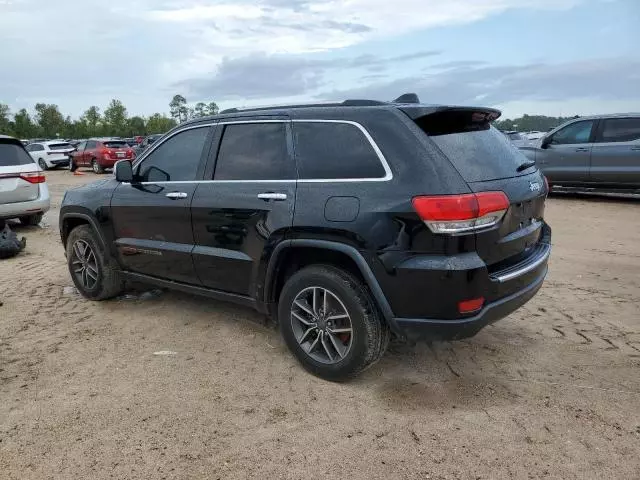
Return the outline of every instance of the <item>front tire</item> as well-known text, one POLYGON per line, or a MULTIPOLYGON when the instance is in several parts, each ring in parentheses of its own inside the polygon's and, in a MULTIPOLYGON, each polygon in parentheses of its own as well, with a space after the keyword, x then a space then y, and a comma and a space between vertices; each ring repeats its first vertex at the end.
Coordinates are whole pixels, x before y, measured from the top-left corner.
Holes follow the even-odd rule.
POLYGON ((48 166, 45 161, 45 160, 41 158, 38 160, 38 164, 40 168, 44 171, 48 170, 48 166))
POLYGON ((98 163, 96 159, 93 159, 91 163, 94 173, 99 174, 103 174, 104 172, 104 168, 98 163))
POLYGON ((124 283, 121 277, 119 268, 116 262, 104 251, 96 233, 87 225, 81 225, 72 230, 67 240, 66 249, 68 266, 73 282, 81 295, 90 300, 105 300, 119 295, 124 289, 124 283))
POLYGON ((44 215, 43 213, 38 213, 36 214, 19 217, 20 223, 25 226, 36 226, 40 224, 44 215))
POLYGON ((386 349, 389 340, 390 332, 384 323, 371 295, 363 283, 351 273, 328 265, 312 265, 297 272, 285 283, 279 299, 278 316, 281 332, 288 347, 305 369, 321 378, 332 381, 343 381, 353 377, 380 359, 386 349))

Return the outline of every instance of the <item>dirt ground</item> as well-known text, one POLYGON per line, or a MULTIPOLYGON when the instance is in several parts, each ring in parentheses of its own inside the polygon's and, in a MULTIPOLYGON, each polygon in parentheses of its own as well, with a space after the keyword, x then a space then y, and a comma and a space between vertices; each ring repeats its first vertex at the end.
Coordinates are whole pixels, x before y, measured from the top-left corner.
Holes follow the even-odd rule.
POLYGON ((0 479, 56 478, 100 479, 277 478, 493 479, 497 478, 640 479, 640 200, 562 196, 549 198, 546 216, 554 231, 550 273, 541 292, 525 307, 465 342, 409 345, 394 342, 384 359, 349 384, 330 384, 306 373, 287 351, 276 330, 262 324, 262 317, 248 309, 174 292, 95 303, 84 300, 71 287, 57 228, 59 206, 65 189, 97 178, 91 172, 79 177, 62 171, 47 173, 53 204, 41 227, 14 228, 28 239, 25 253, 0 263, 0 400, 0 479), (153 355, 161 351, 173 351, 175 355, 153 355))

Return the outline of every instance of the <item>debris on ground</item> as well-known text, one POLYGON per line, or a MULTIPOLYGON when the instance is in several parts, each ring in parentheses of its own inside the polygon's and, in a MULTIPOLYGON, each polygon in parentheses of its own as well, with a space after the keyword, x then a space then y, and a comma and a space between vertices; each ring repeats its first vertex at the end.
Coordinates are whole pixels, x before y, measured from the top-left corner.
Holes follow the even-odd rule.
POLYGON ((16 256, 21 251, 26 247, 26 238, 24 237, 18 239, 17 235, 5 224, 3 229, 0 232, 0 259, 4 259, 16 256))

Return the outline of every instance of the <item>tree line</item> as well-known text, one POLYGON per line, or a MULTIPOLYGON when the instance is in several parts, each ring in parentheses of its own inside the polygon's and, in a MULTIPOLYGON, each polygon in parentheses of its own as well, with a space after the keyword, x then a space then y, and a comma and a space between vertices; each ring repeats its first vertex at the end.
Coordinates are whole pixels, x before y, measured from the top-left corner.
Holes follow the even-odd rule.
POLYGON ((215 102, 199 102, 190 107, 183 95, 175 95, 169 105, 170 117, 163 113, 155 113, 147 117, 137 115, 129 116, 127 109, 120 100, 113 99, 102 112, 98 106, 90 106, 78 119, 73 119, 68 115, 64 115, 56 104, 37 103, 31 113, 25 107, 13 113, 8 105, 0 102, 0 133, 23 139, 44 138, 84 138, 108 136, 131 137, 137 135, 146 135, 166 132, 178 124, 192 118, 197 118, 218 113, 218 107, 215 102))
POLYGON ((497 128, 505 131, 516 130, 521 132, 536 131, 544 132, 556 127, 576 117, 555 117, 539 115, 531 115, 525 114, 521 117, 513 119, 498 120, 494 123, 497 128))

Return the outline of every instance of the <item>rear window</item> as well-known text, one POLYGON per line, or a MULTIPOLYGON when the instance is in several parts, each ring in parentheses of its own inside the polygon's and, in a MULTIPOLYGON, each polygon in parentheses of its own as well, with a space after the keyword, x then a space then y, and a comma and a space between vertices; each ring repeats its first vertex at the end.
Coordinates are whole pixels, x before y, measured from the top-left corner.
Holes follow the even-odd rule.
POLYGON ((12 143, 8 143, 0 142, 0 167, 4 167, 18 165, 26 165, 33 164, 34 162, 30 155, 25 151, 23 147, 12 143))
POLYGON ((507 137, 488 123, 481 112, 466 111, 446 111, 424 116, 416 119, 416 123, 429 137, 451 162, 467 183, 514 177, 531 173, 530 168, 521 172, 516 172, 519 166, 527 162, 527 158, 513 145, 507 137))
POLYGON ((127 148, 128 144, 124 141, 105 141, 103 143, 106 148, 127 148))
POLYGON ((523 138, 521 134, 519 133, 508 133, 507 136, 508 136, 510 140, 523 140, 523 138))
POLYGON ((57 143, 55 144, 49 144, 49 149, 52 150, 62 150, 69 149, 73 148, 71 144, 69 143, 57 143))

